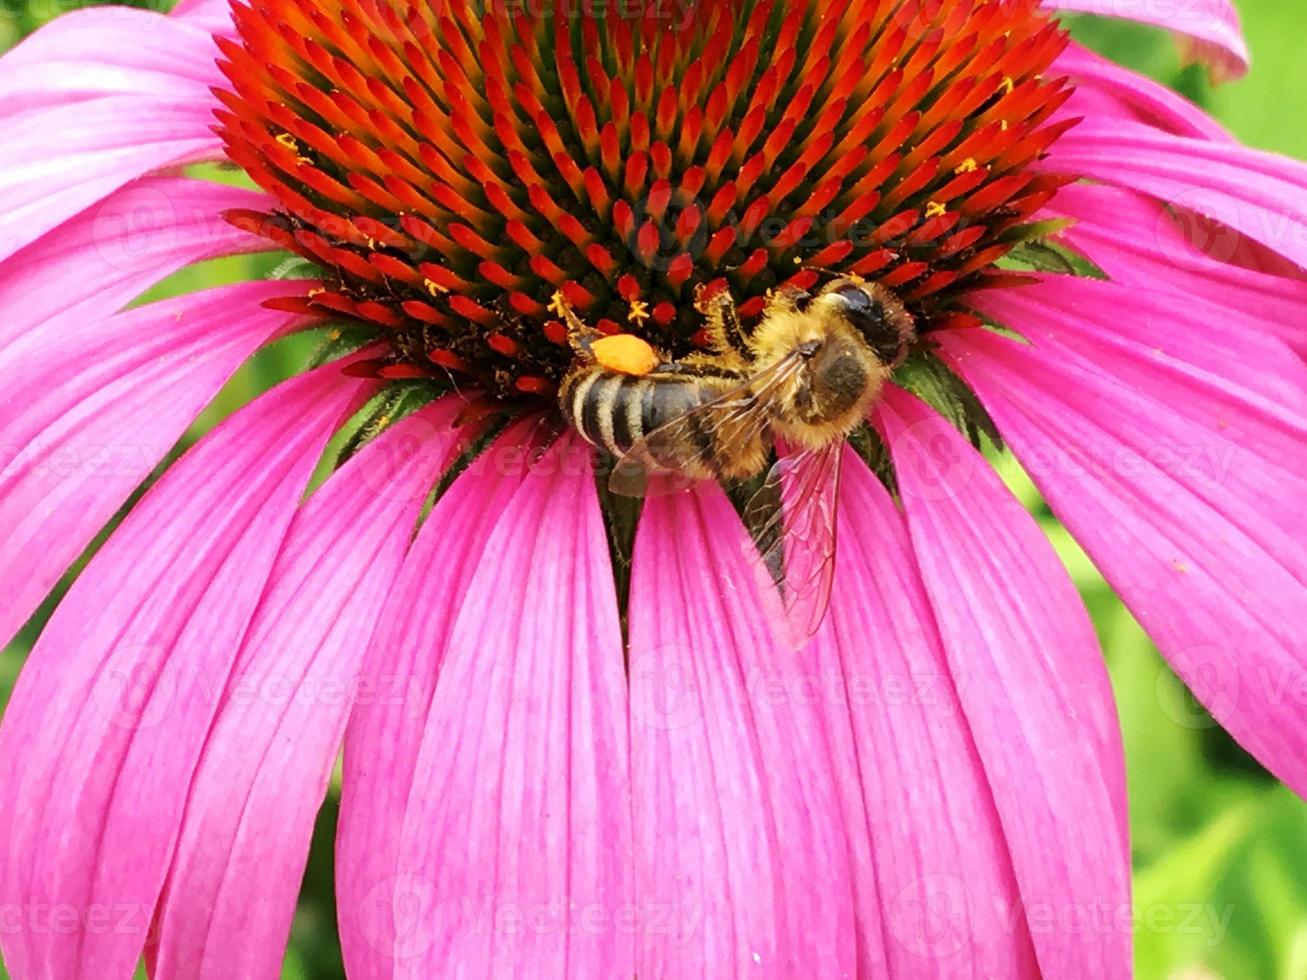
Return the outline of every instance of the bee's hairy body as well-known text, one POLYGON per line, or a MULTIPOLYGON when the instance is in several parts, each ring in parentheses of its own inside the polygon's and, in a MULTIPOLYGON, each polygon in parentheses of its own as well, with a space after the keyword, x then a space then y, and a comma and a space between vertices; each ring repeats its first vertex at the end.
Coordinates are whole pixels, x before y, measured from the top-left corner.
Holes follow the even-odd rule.
MULTIPOLYGON (((575 429, 592 444, 621 458, 639 445, 658 468, 696 479, 745 480, 766 468, 773 439, 779 436, 795 448, 817 450, 843 440, 864 417, 913 339, 913 321, 898 299, 882 287, 850 277, 836 280, 814 295, 790 288, 772 294, 756 327, 747 334, 742 330, 729 294, 722 292, 699 302, 713 349, 675 362, 662 357, 641 358, 641 364, 657 363, 652 370, 634 374, 623 361, 607 356, 606 346, 618 344, 585 326, 567 309, 569 335, 579 357, 560 388, 560 406, 575 429), (666 437, 650 441, 652 432, 666 437)), ((624 335, 622 348, 642 343, 624 335)))
MULTIPOLYGON (((705 368, 702 372, 688 372, 670 362, 641 377, 596 367, 568 374, 559 396, 567 410, 571 424, 589 443, 620 457, 650 433, 739 387, 744 381, 742 374, 705 368)), ((717 432, 691 421, 683 454, 668 454, 657 461, 667 469, 680 471, 695 479, 742 480, 759 472, 765 461, 768 446, 760 434, 741 446, 738 439, 728 454, 717 432)))

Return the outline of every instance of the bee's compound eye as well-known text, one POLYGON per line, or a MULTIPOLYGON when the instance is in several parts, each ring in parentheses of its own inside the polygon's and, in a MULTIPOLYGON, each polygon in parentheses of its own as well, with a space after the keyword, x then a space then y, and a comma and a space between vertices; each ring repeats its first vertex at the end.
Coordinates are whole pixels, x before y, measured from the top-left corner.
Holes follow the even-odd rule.
POLYGON ((846 315, 858 322, 856 318, 861 317, 865 318, 878 316, 883 313, 879 304, 865 289, 853 284, 838 287, 832 293, 843 302, 846 315))
POLYGON ((839 298, 844 306, 844 314, 850 323, 863 337, 883 362, 890 363, 898 357, 903 335, 899 325, 884 304, 876 297, 860 286, 849 284, 833 291, 833 295, 839 298))

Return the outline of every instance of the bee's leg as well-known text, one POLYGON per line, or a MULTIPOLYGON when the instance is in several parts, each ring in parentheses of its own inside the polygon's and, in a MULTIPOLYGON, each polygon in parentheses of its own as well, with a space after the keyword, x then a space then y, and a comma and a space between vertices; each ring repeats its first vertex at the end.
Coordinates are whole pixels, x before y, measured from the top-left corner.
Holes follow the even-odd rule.
POLYGON ((574 352, 583 362, 592 363, 596 360, 591 346, 604 336, 600 331, 584 323, 577 315, 561 290, 556 291, 549 306, 550 311, 563 318, 567 331, 568 341, 574 352))
POLYGON ((723 289, 709 296, 704 295, 705 290, 701 287, 696 291, 695 306, 705 317, 705 328, 712 346, 716 352, 723 354, 734 354, 743 359, 748 359, 748 342, 740 322, 734 301, 728 289, 723 289))

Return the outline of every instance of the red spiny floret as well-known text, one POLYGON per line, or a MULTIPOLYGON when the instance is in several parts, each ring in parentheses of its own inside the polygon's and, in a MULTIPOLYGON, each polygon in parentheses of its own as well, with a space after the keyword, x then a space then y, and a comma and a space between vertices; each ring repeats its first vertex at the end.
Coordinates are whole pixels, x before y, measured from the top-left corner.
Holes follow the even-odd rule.
POLYGON ((1070 92, 1063 80, 1046 76, 1066 37, 1030 0, 856 0, 834 6, 818 0, 705 0, 684 10, 662 3, 523 5, 500 0, 255 0, 236 7, 237 40, 220 42, 228 85, 218 123, 230 156, 278 202, 274 214, 229 216, 323 266, 324 284, 297 306, 374 323, 392 339, 396 355, 428 370, 462 372, 504 398, 546 392, 567 368, 570 356, 550 299, 560 287, 588 321, 612 330, 646 331, 679 357, 703 338, 693 293, 708 282, 730 287, 746 316, 759 313, 766 291, 782 284, 813 287, 828 270, 855 272, 900 291, 925 332, 967 322, 966 293, 1001 280, 994 269, 1022 224, 1068 179, 1031 171, 1064 127, 1046 123, 1070 92))

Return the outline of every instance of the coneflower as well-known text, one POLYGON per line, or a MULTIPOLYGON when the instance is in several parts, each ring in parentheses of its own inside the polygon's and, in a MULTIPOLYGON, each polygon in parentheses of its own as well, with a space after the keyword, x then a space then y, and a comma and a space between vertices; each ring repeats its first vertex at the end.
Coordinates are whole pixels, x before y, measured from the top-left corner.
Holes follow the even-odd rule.
MULTIPOLYGON (((13 977, 129 977, 143 953, 153 977, 277 975, 317 810, 345 745, 336 883, 345 962, 352 977, 1117 977, 1130 973, 1129 856, 1123 759, 1111 693, 1092 624, 1053 550, 977 447, 1006 445, 1196 694, 1221 693, 1221 723, 1295 791, 1307 790, 1307 732, 1291 692, 1305 672, 1307 464, 1307 167, 1243 147, 1183 99, 1070 43, 1053 14, 1099 8, 1081 0, 583 2, 201 1, 166 16, 120 8, 61 17, 0 60, 0 641, 16 632, 237 369, 259 348, 294 331, 322 336, 315 363, 223 422, 161 475, 75 579, 33 649, 0 728, 0 944, 13 977), (846 453, 831 613, 803 650, 778 644, 751 567, 750 529, 715 483, 629 507, 603 491, 599 459, 558 413, 557 387, 573 361, 558 298, 603 333, 630 333, 681 359, 706 345, 697 290, 729 290, 747 326, 777 288, 813 289, 833 275, 855 275, 893 291, 915 321, 918 343, 846 453), (290 274, 125 308, 171 272, 206 258, 257 251, 293 253, 290 274), (214 183, 187 165, 215 161, 240 168, 258 189, 214 183), (328 443, 349 431, 324 483, 305 497, 328 443)), ((1219 74, 1241 73, 1247 56, 1228 2, 1193 7, 1119 3, 1106 10, 1176 30, 1219 74)))

